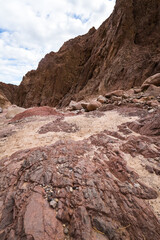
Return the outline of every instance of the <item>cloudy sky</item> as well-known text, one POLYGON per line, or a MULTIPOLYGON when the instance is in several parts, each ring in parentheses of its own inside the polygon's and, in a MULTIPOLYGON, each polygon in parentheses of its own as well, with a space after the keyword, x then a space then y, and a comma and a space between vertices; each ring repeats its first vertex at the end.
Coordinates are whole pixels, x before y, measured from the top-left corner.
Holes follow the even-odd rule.
POLYGON ((39 61, 47 53, 51 51, 58 51, 63 43, 73 37, 84 34, 94 25, 97 29, 103 21, 111 14, 115 4, 115 0, 0 0, 0 81, 8 83, 18 84, 21 82, 22 78, 29 70, 36 69, 39 61))

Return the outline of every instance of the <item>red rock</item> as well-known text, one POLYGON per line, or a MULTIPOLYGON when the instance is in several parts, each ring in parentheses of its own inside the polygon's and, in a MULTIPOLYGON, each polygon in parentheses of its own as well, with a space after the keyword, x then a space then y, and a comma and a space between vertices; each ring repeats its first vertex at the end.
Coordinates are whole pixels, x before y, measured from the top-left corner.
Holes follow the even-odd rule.
MULTIPOLYGON (((111 141, 111 137, 106 131, 93 135, 88 139, 80 141, 59 141, 52 145, 20 152, 15 154, 10 157, 7 165, 3 165, 0 177, 0 185, 4 195, 0 195, 0 200, 3 207, 0 224, 0 239, 6 239, 16 236, 17 240, 26 239, 44 240, 55 239, 65 239, 64 232, 67 227, 68 233, 67 237, 74 240, 91 239, 96 240, 113 239, 118 240, 135 239, 139 239, 143 236, 148 239, 159 240, 160 234, 160 225, 150 206, 142 199, 156 199, 158 195, 155 190, 143 184, 138 181, 138 175, 133 170, 128 168, 126 163, 121 156, 121 152, 114 151, 113 144, 119 143, 120 139, 115 134, 111 141), (57 211, 49 206, 50 199, 58 199, 57 211), (27 188, 21 187, 27 182, 27 188), (109 160, 105 160, 107 155, 109 160)), ((128 147, 132 143, 136 154, 147 154, 146 141, 151 141, 150 138, 143 140, 135 137, 126 142, 126 138, 121 140, 128 153, 132 153, 128 147)))
POLYGON ((15 117, 11 119, 11 123, 12 122, 23 119, 28 117, 37 116, 47 116, 51 115, 62 116, 64 115, 56 110, 56 109, 46 106, 42 107, 36 107, 29 109, 28 109, 25 111, 16 115, 15 117))
POLYGON ((33 193, 29 200, 29 204, 27 206, 26 211, 24 217, 24 228, 26 235, 30 235, 36 240, 41 240, 60 239, 64 239, 63 228, 62 224, 56 219, 56 211, 50 208, 48 202, 43 198, 41 194, 37 193, 33 193))
POLYGON ((160 111, 158 111, 158 112, 154 114, 154 113, 150 115, 139 120, 139 122, 135 122, 131 123, 128 124, 128 127, 138 133, 143 134, 141 135, 154 136, 160 136, 160 111))

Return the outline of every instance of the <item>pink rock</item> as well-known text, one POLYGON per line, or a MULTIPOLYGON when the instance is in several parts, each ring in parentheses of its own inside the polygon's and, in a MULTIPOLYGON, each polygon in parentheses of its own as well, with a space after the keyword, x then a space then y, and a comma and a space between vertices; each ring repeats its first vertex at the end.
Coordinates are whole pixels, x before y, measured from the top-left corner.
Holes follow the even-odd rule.
POLYGON ((59 222, 56 218, 56 211, 49 207, 47 200, 46 200, 38 193, 33 193, 29 200, 29 204, 27 206, 24 218, 24 228, 25 232, 27 235, 31 235, 33 236, 35 240, 43 240, 60 239, 64 239, 63 228, 62 223, 59 222))

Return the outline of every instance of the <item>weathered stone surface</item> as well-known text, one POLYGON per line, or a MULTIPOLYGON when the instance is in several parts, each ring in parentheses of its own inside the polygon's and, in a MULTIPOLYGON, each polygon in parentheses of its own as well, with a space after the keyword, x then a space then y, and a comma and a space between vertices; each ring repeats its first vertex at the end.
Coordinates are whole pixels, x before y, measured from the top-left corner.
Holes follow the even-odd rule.
POLYGON ((138 133, 143 134, 141 135, 154 136, 160 136, 160 110, 157 111, 157 112, 153 114, 153 113, 150 115, 144 118, 143 118, 137 122, 130 123, 128 124, 129 128, 130 128, 138 133))
POLYGON ((147 88, 151 85, 160 86, 160 73, 158 73, 150 77, 145 80, 141 87, 142 89, 143 90, 147 88))
POLYGON ((69 124, 66 122, 61 119, 63 118, 58 118, 58 119, 41 127, 41 129, 39 131, 40 134, 43 134, 49 132, 60 132, 60 131, 64 132, 73 133, 77 131, 78 131, 79 128, 74 124, 69 124))
POLYGON ((11 104, 7 98, 2 94, 0 92, 0 108, 3 108, 1 109, 6 108, 11 105, 11 104))
POLYGON ((13 104, 15 100, 18 87, 18 86, 12 84, 8 84, 1 82, 0 83, 0 97, 1 95, 5 97, 8 101, 9 102, 13 104))
MULTIPOLYGON (((11 156, 0 160, 0 208, 1 212, 0 229, 0 238, 6 240, 14 239, 18 240, 25 239, 33 240, 50 239, 96 240, 115 239, 120 240, 138 239, 159 240, 160 236, 160 224, 146 200, 155 200, 158 196, 157 191, 141 182, 138 175, 133 169, 129 168, 127 163, 124 159, 124 154, 128 154, 131 156, 140 156, 153 159, 159 158, 158 137, 154 137, 134 136, 131 131, 126 135, 117 132, 105 130, 80 141, 68 140, 61 140, 49 146, 30 149, 17 152, 11 156), (153 143, 156 147, 152 148, 153 143)), ((154 173, 147 173, 158 176, 159 171, 158 167, 154 167, 154 173)), ((123 113, 129 114, 130 111, 126 109, 123 113)), ((89 113, 94 122, 94 116, 89 113)), ((140 114, 137 110, 135 114, 140 114)))
POLYGON ((56 219, 56 212, 50 208, 48 203, 43 197, 41 193, 34 192, 31 196, 30 196, 28 205, 27 205, 24 217, 24 224, 25 234, 28 235, 32 236, 34 240, 41 240, 60 239, 64 239, 63 228, 62 224, 56 219))
POLYGON ((160 87, 158 87, 154 85, 151 84, 144 93, 146 97, 147 96, 152 96, 156 97, 160 96, 160 87))

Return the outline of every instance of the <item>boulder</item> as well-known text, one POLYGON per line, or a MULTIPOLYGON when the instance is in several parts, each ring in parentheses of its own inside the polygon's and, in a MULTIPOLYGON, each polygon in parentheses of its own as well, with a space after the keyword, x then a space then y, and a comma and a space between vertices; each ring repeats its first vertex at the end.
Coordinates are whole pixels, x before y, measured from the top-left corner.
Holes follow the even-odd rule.
POLYGON ((113 96, 122 97, 124 95, 124 91, 122 90, 117 90, 110 92, 105 95, 106 98, 111 98, 113 96))
POLYGON ((132 97, 134 96, 135 92, 136 91, 132 88, 124 92, 124 96, 125 98, 132 97))
POLYGON ((83 103, 79 102, 71 101, 69 105, 69 109, 72 110, 79 110, 83 109, 82 104, 83 103))
POLYGON ((149 86, 147 90, 146 90, 144 94, 146 95, 144 96, 152 96, 156 97, 160 96, 160 87, 158 87, 152 84, 152 85, 149 86))
POLYGON ((87 110, 89 111, 93 111, 97 109, 103 105, 99 102, 94 100, 90 102, 87 106, 87 110))
POLYGON ((143 90, 147 89, 150 85, 160 86, 160 73, 158 73, 146 79, 142 85, 141 88, 143 90))

